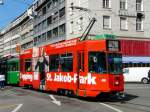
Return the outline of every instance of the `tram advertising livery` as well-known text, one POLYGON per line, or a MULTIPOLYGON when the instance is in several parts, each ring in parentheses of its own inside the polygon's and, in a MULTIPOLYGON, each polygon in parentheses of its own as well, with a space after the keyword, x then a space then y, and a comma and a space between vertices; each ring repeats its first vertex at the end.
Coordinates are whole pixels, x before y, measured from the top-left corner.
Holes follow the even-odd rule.
POLYGON ((120 51, 120 41, 115 39, 110 38, 98 38, 96 36, 91 37, 93 38, 82 41, 78 38, 52 44, 41 47, 30 49, 25 51, 21 53, 20 58, 20 86, 27 86, 32 87, 35 89, 39 89, 45 91, 52 91, 67 95, 73 95, 85 97, 95 97, 103 93, 108 93, 112 94, 119 93, 124 91, 124 83, 122 71, 122 55, 120 51))

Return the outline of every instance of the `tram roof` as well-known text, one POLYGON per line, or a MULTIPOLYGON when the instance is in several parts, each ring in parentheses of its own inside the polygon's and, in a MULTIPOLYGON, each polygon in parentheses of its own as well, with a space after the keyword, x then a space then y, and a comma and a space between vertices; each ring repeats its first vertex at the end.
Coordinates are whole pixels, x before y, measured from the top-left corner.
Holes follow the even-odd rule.
POLYGON ((9 63, 15 62, 19 62, 19 59, 17 58, 12 58, 6 61, 9 63))

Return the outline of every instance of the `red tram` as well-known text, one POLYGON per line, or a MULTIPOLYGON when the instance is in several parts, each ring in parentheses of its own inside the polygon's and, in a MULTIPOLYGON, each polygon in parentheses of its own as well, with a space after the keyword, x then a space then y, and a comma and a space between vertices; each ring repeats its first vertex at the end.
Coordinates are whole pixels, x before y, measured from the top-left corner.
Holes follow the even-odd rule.
POLYGON ((31 86, 35 89, 38 89, 46 91, 54 91, 59 93, 68 95, 69 94, 73 94, 78 96, 89 97, 95 97, 102 93, 111 93, 109 94, 123 92, 124 90, 124 81, 122 71, 122 55, 120 49, 120 40, 109 39, 91 40, 79 41, 78 37, 76 39, 69 40, 53 44, 47 45, 42 47, 30 49, 23 52, 20 56, 20 63, 21 67, 20 72, 20 86, 31 86))

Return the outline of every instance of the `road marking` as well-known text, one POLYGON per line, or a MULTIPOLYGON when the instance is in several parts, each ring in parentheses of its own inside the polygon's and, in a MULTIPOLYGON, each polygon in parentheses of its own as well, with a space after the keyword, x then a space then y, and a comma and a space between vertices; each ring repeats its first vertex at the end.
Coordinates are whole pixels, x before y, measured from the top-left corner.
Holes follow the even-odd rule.
POLYGON ((18 106, 12 111, 10 112, 16 112, 24 105, 22 104, 17 104, 18 106))
POLYGON ((53 95, 49 95, 49 97, 54 101, 50 101, 53 103, 59 106, 61 106, 61 102, 57 100, 56 101, 56 97, 55 99, 53 95))
POLYGON ((111 109, 116 111, 117 112, 123 112, 123 111, 113 107, 107 104, 103 103, 98 103, 100 104, 111 109))

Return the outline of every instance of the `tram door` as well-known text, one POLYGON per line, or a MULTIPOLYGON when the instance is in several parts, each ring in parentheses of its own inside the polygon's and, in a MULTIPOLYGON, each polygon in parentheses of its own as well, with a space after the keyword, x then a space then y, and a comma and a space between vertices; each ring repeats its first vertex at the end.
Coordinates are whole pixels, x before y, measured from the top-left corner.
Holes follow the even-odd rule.
POLYGON ((84 51, 79 51, 78 54, 78 76, 77 80, 78 78, 77 83, 77 88, 79 89, 83 89, 83 88, 80 84, 80 76, 83 76, 84 72, 84 68, 85 70, 84 65, 84 58, 85 60, 84 55, 84 51))

